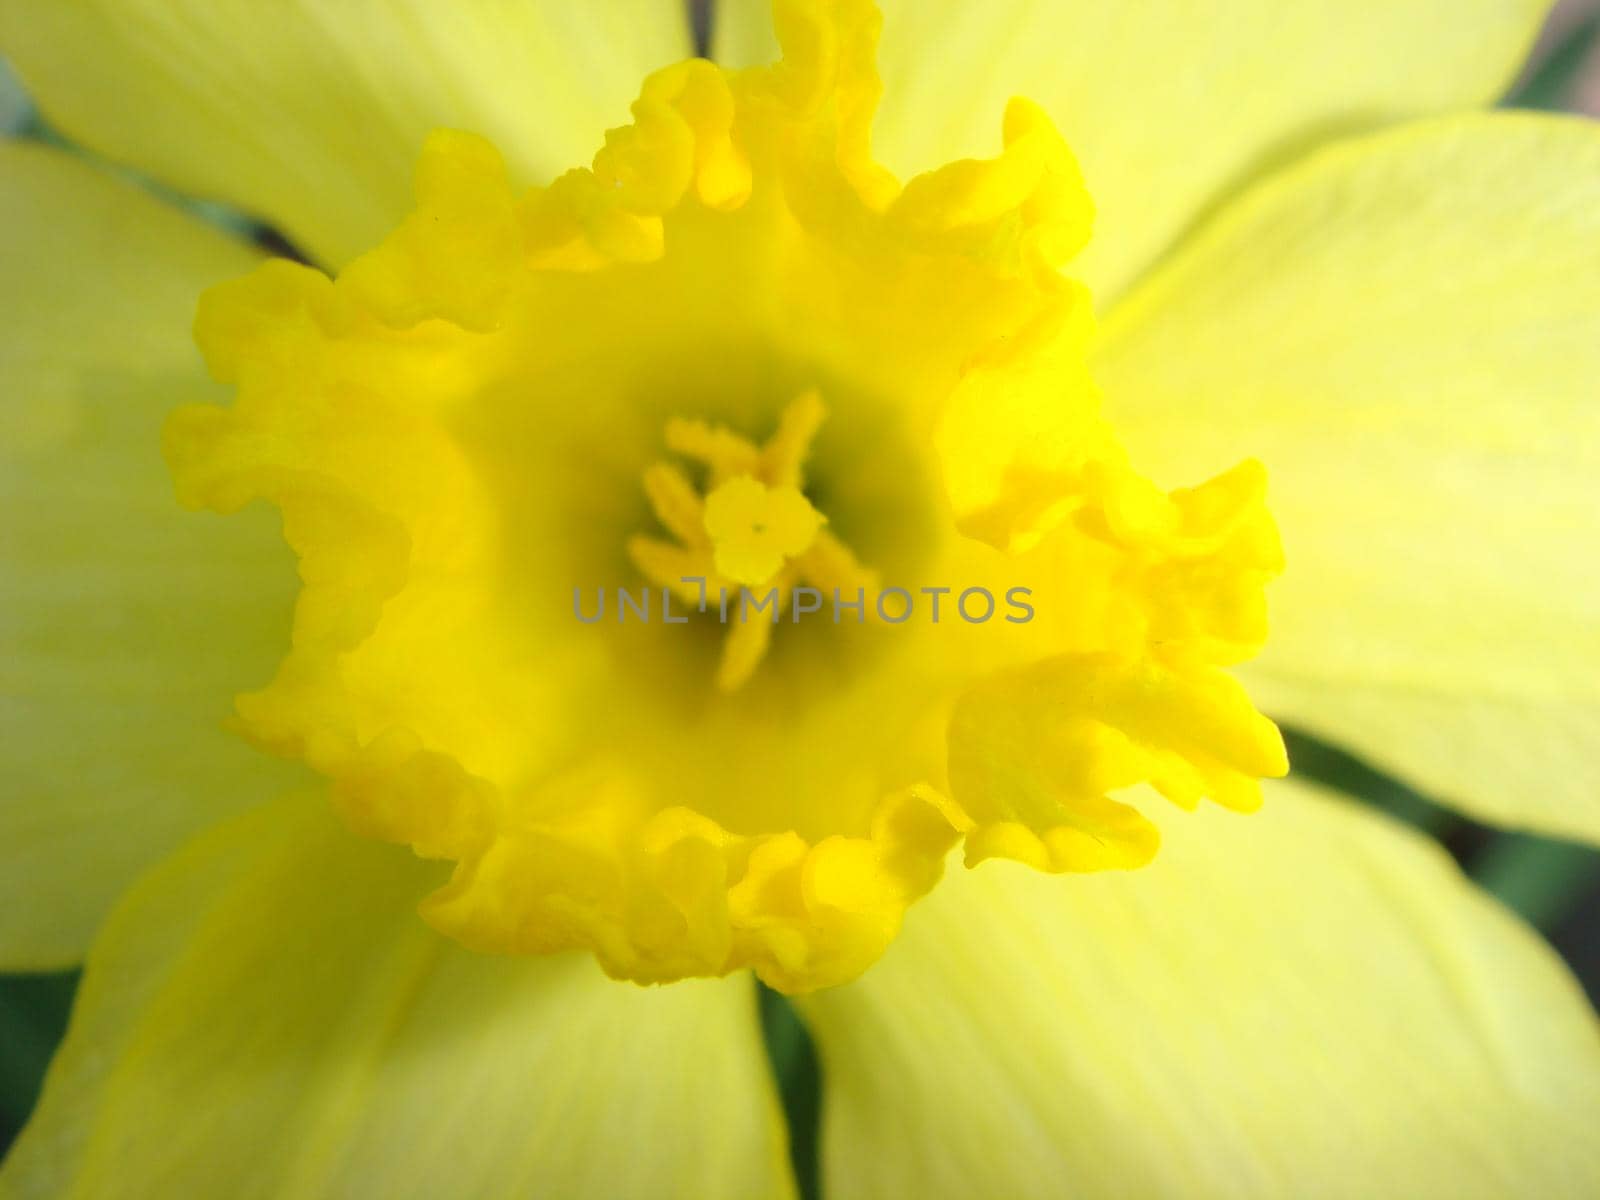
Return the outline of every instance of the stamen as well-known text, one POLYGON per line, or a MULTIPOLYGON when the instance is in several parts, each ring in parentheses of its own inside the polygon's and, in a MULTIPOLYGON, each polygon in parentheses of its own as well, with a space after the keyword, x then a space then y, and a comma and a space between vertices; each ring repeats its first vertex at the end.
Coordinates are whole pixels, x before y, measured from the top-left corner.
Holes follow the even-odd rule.
POLYGON ((713 426, 698 420, 672 419, 666 425, 665 440, 670 450, 705 463, 711 470, 711 484, 713 488, 736 476, 757 473, 761 465, 761 452, 745 438, 721 426, 713 426))
POLYGON ((655 464, 645 470, 644 485, 653 511, 664 526, 679 538, 687 542, 697 538, 704 529, 704 504, 702 498, 687 478, 674 466, 667 464, 655 464))
POLYGON ((764 477, 774 484, 798 488, 803 485, 802 469, 812 442, 826 415, 826 410, 816 389, 810 389, 792 402, 781 416, 778 430, 762 450, 764 477))

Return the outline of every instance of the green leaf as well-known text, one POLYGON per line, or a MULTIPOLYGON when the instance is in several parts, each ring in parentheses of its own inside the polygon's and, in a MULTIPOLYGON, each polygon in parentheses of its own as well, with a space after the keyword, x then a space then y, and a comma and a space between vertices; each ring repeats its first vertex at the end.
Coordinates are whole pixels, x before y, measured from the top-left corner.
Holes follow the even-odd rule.
POLYGON ((33 1108, 47 1065, 65 1031, 70 1008, 79 977, 77 970, 59 973, 28 975, 0 975, 0 1155, 9 1147, 33 1108))
POLYGON ((770 1063, 775 1076, 789 1131, 791 1161, 802 1200, 816 1200, 819 1195, 818 1135, 820 1118, 821 1072, 812 1038, 795 1009, 783 996, 757 982, 761 1022, 770 1063))
POLYGON ((1472 864, 1472 874, 1478 883, 1531 923, 1549 933, 1574 910, 1600 876, 1600 853, 1586 846, 1522 834, 1504 834, 1482 852, 1472 864))
POLYGON ((1569 107, 1573 89, 1579 71, 1600 34, 1600 14, 1595 14, 1580 23, 1531 75, 1506 98, 1503 106, 1515 108, 1563 111, 1569 107))

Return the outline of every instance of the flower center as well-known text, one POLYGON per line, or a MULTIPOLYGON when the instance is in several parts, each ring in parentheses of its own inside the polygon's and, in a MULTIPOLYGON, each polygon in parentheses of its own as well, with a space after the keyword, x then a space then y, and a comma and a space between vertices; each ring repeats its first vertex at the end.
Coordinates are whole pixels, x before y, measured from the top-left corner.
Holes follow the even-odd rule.
POLYGON ((775 623, 790 609, 791 592, 799 584, 822 592, 857 593, 875 589, 875 575, 860 565, 847 547, 824 527, 827 519, 810 504, 802 490, 805 459, 826 411, 816 390, 807 390, 784 410, 776 432, 762 447, 721 426, 683 419, 669 420, 664 431, 667 448, 701 465, 706 479, 704 495, 673 463, 656 463, 644 472, 644 488, 656 518, 676 541, 638 535, 628 541, 629 556, 646 577, 704 612, 711 595, 725 618, 729 593, 735 595, 735 619, 724 639, 715 685, 723 692, 734 692, 750 678, 766 653, 775 623), (748 620, 748 588, 761 588, 759 611, 772 619, 748 620))
POLYGON ((303 579, 291 648, 271 684, 238 698, 239 727, 259 745, 323 772, 351 828, 454 864, 449 882, 422 903, 424 918, 466 944, 498 953, 590 949, 614 976, 651 982, 748 969, 790 992, 848 980, 876 959, 959 843, 969 864, 1004 855, 1054 873, 1140 866, 1157 850, 1149 797, 1252 808, 1259 777, 1285 771, 1282 741, 1223 668, 1251 656, 1265 637, 1264 585, 1283 566, 1260 467, 1247 462, 1197 487, 1165 492, 1137 475, 1103 418, 1086 365, 1094 326, 1086 293, 1060 271, 1087 238, 1092 211, 1070 154, 1039 109, 1013 101, 997 159, 954 163, 900 185, 868 155, 877 15, 867 0, 788 0, 778 7, 782 62, 738 74, 687 61, 646 79, 630 125, 610 132, 593 165, 518 195, 493 147, 469 134, 437 132, 420 157, 415 214, 336 278, 280 260, 206 294, 195 329, 214 376, 238 390, 232 407, 191 406, 173 415, 165 445, 184 503, 228 512, 260 497, 278 506, 303 579), (575 593, 668 590, 693 621, 574 614, 575 593), (816 594, 854 601, 865 619, 774 622, 816 594), (726 621, 709 609, 723 590, 741 599, 726 621))

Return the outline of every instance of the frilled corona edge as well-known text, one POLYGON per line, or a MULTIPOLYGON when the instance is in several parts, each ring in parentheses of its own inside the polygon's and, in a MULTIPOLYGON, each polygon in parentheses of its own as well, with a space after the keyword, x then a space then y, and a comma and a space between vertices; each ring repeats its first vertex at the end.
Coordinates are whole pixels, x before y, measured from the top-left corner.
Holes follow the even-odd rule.
MULTIPOLYGON (((495 149, 465 132, 435 133, 417 167, 417 207, 389 239, 333 279, 279 260, 204 297, 196 332, 214 376, 238 389, 232 408, 186 407, 168 424, 166 448, 184 504, 229 512, 259 497, 278 505, 303 578, 291 650, 273 683, 238 700, 239 725, 254 742, 325 772, 352 827, 457 863, 452 880, 422 905, 427 920, 472 947, 518 953, 589 947, 614 976, 650 983, 751 967, 773 987, 794 992, 846 981, 874 961, 963 838, 969 863, 999 854, 1054 872, 1137 866, 1156 852, 1155 827, 1108 792, 1147 782, 1176 803, 1254 807, 1257 778, 1286 770, 1280 737, 1221 668, 1249 656, 1265 639, 1264 585, 1283 565, 1260 467, 1248 462, 1198 488, 1166 494, 1132 472, 1101 418, 1083 358, 1092 320, 1083 290, 1058 272, 1088 239, 1092 211, 1071 155, 1039 108, 1018 100, 1007 109, 999 158, 954 163, 900 185, 869 155, 878 15, 868 2, 778 3, 781 63, 738 73, 689 60, 646 79, 630 125, 610 132, 591 166, 518 196, 495 149), (667 644, 678 631, 628 628, 587 638, 544 598, 578 579, 638 580, 625 548, 649 515, 638 483, 672 418, 767 421, 807 388, 819 388, 842 439, 865 440, 851 396, 876 397, 909 462, 927 461, 933 489, 905 488, 928 512, 919 572, 960 569, 1032 585, 1041 620, 991 637, 877 631, 912 648, 867 653, 829 689, 806 677, 803 712, 768 693, 720 699, 667 644), (765 380, 758 344, 787 370, 767 408, 684 411, 729 373, 765 380), (638 396, 712 342, 727 356, 668 386, 658 412, 638 396)), ((817 470, 848 481, 852 459, 836 448, 817 470)), ((789 499, 809 539, 821 526, 789 499)), ((802 667, 770 666, 791 685, 802 667)))

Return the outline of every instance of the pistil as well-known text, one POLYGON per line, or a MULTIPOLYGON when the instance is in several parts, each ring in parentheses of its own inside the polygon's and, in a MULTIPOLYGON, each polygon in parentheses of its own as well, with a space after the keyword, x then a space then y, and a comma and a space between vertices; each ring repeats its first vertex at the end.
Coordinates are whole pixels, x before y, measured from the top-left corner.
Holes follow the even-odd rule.
MULTIPOLYGON (((819 394, 812 388, 787 405, 772 436, 760 446, 733 430, 697 420, 673 419, 666 424, 667 448, 702 465, 706 478, 704 493, 673 463, 656 463, 644 470, 644 486, 655 516, 676 541, 640 535, 629 540, 629 556, 647 579, 676 593, 689 604, 703 606, 706 595, 760 588, 764 599, 776 592, 776 605, 760 611, 785 612, 796 585, 849 594, 876 589, 876 578, 826 526, 827 518, 804 496, 804 465, 826 412, 819 394)), ((724 641, 714 683, 723 692, 734 692, 750 679, 767 653, 773 624, 759 614, 749 621, 742 603, 724 641)))

